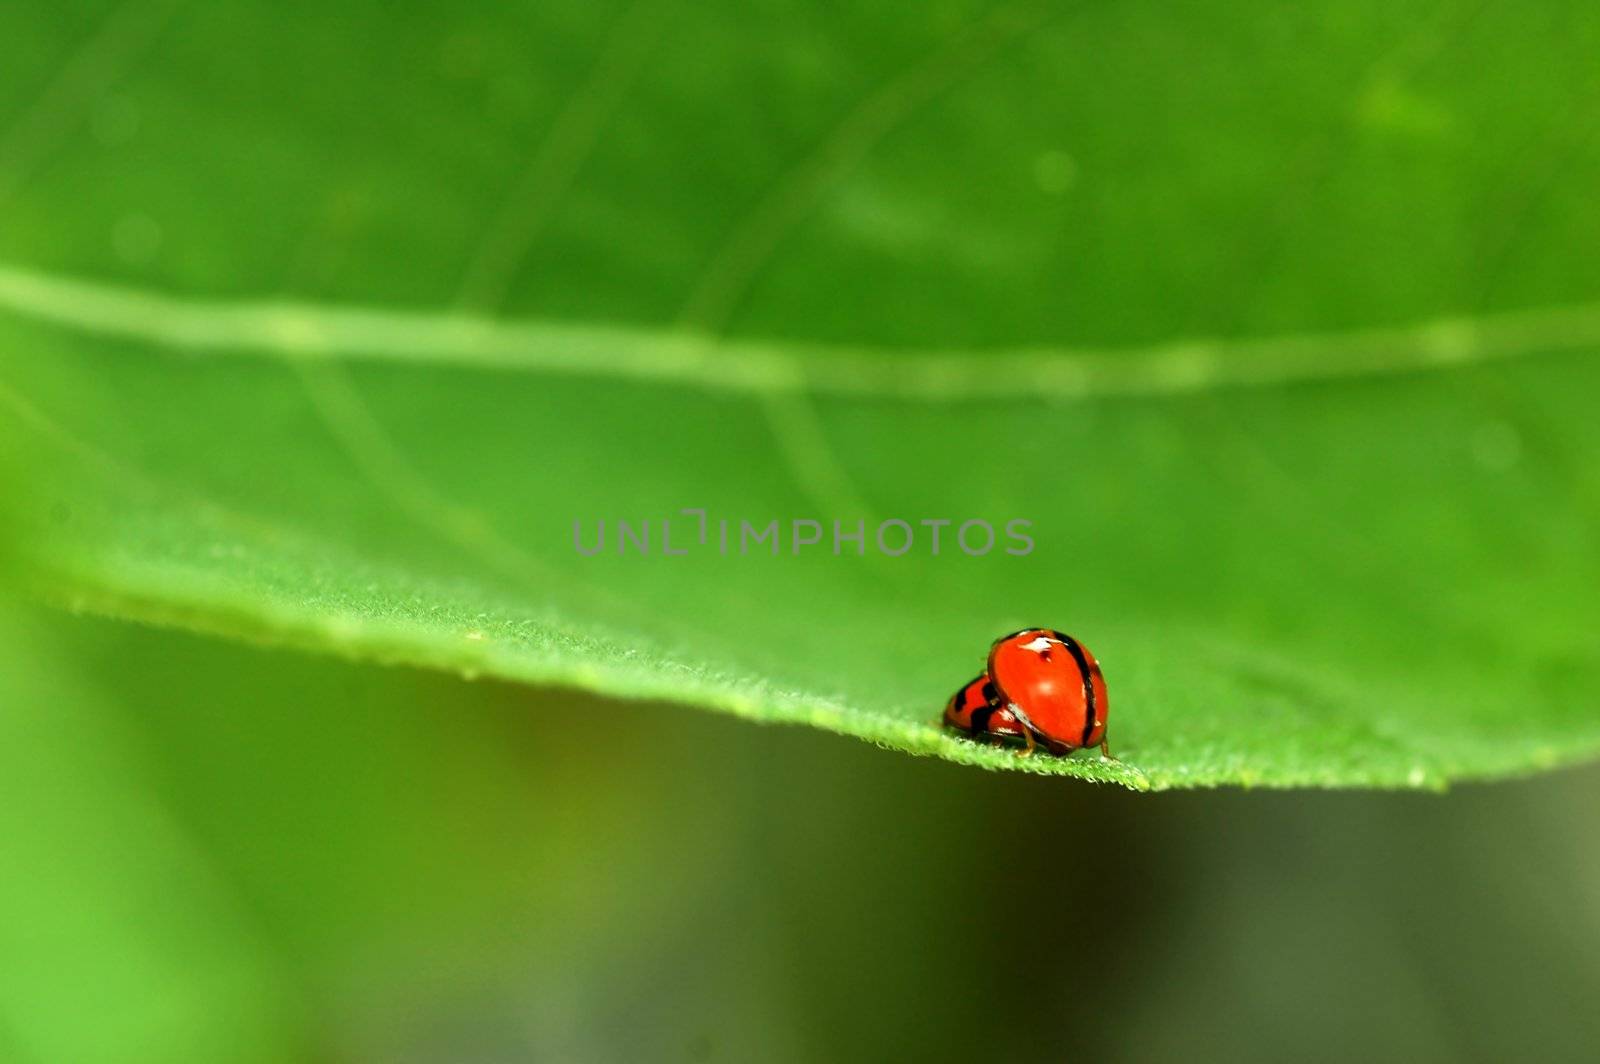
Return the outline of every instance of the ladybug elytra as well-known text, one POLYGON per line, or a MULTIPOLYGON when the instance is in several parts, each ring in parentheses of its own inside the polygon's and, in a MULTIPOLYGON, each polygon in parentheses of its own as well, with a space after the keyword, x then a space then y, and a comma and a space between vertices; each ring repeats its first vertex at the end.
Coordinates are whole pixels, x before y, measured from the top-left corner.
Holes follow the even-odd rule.
POLYGON ((1058 631, 1038 628, 1021 630, 996 640, 990 649, 986 672, 962 687, 945 707, 944 723, 978 738, 1022 739, 1030 755, 1036 745, 1043 745, 1054 754, 1065 755, 1078 749, 1098 745, 1104 757, 1111 758, 1105 734, 1108 703, 1105 683, 1098 662, 1080 642, 1058 631))

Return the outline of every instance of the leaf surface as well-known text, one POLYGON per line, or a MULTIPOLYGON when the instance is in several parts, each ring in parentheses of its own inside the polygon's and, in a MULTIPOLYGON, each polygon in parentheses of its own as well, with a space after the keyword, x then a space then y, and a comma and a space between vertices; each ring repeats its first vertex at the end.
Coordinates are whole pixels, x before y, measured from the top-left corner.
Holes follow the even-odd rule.
POLYGON ((1584 759, 1600 749, 1599 583, 1600 303, 1599 145, 1569 101, 1596 98, 1600 17, 1577 3, 1534 13, 1474 5, 1359 4, 1341 14, 1239 4, 1221 22, 1154 8, 968 6, 830 15, 718 5, 546 5, 532 13, 469 5, 375 23, 350 10, 275 4, 216 11, 135 0, 78 23, 55 11, 8 11, 0 89, 0 432, 13 570, 32 591, 74 607, 355 656, 704 705, 757 720, 808 723, 920 754, 1154 788, 1205 785, 1437 786, 1584 759), (1117 761, 1019 757, 941 732, 938 711, 1000 633, 1033 624, 1073 631, 1106 667, 1117 761), (956 536, 966 521, 994 527, 996 546, 974 557, 956 536), (650 527, 650 551, 618 552, 618 522, 650 527), (740 529, 777 521, 782 544, 740 547, 740 529), (817 521, 818 545, 793 548, 794 522, 817 521), (1521 72, 1508 95, 1478 72, 1521 72))

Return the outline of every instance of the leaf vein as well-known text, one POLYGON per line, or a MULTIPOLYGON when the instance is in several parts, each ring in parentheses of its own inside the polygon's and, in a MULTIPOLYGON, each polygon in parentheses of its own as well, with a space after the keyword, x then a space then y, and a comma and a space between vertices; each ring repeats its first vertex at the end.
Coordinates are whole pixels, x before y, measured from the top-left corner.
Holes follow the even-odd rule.
POLYGON ((912 350, 702 336, 677 330, 547 321, 498 321, 459 313, 275 300, 209 300, 77 279, 13 266, 0 266, 0 312, 82 333, 139 342, 212 358, 264 355, 608 378, 761 395, 807 392, 848 397, 933 402, 1015 399, 1075 400, 1176 395, 1236 388, 1260 388, 1444 370, 1600 347, 1600 302, 1433 319, 1407 325, 1253 338, 1214 338, 1121 348, 1034 347, 912 350))

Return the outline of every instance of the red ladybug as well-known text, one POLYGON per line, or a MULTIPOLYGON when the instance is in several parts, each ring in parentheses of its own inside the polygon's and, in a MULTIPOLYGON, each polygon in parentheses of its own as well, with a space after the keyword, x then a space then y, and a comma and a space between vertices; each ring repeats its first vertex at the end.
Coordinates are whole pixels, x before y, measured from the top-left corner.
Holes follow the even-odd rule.
POLYGON ((985 672, 959 689, 947 704, 944 716, 945 723, 977 736, 991 735, 1025 739, 1027 732, 1009 709, 1000 704, 998 691, 985 672))
POLYGON ((1050 629, 1027 629, 997 639, 989 651, 987 671, 963 687, 949 700, 944 715, 945 723, 977 737, 992 736, 1023 739, 1030 754, 1040 742, 1053 753, 1064 755, 1080 748, 1099 745, 1103 756, 1111 757, 1105 735, 1108 702, 1105 684, 1098 664, 1088 650, 1070 636, 1050 629))

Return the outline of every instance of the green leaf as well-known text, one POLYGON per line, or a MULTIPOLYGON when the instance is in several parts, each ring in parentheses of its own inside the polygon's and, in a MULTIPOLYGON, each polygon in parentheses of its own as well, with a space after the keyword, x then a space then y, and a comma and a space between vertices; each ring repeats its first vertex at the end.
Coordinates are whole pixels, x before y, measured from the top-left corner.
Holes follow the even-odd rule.
POLYGON ((1581 3, 1512 11, 1472 4, 1238 5, 1219 11, 960 4, 830 14, 715 4, 460 6, 401 17, 373 8, 264 5, 213 10, 136 0, 89 20, 42 8, 0 14, 0 398, 12 571, 33 592, 76 608, 362 657, 697 704, 758 720, 807 723, 912 752, 1150 788, 1223 784, 1434 787, 1564 763, 1598 753, 1600 525, 1600 302, 1600 146, 1579 119, 1599 88, 1600 15, 1581 3), (1036 623, 1075 632, 1103 660, 1118 762, 1019 756, 943 733, 937 715, 997 634, 1036 623), (739 523, 819 521, 821 545, 739 553, 739 523), (994 549, 969 557, 951 537, 968 520, 999 530, 994 549), (916 538, 901 557, 877 549, 873 530, 903 520, 916 538), (622 521, 651 523, 651 553, 616 551, 622 521), (833 552, 833 523, 866 527, 865 553, 833 552), (603 519, 611 542, 593 558, 574 550, 574 522, 589 543, 603 519), (663 520, 687 555, 662 554, 663 520), (926 520, 950 520, 933 555, 926 520))

